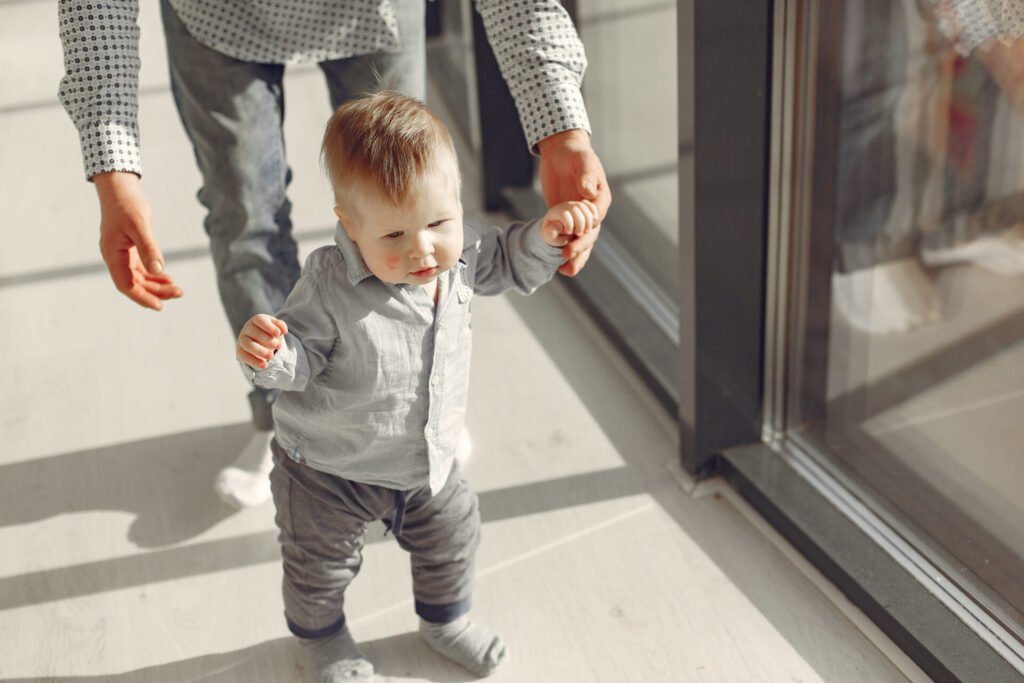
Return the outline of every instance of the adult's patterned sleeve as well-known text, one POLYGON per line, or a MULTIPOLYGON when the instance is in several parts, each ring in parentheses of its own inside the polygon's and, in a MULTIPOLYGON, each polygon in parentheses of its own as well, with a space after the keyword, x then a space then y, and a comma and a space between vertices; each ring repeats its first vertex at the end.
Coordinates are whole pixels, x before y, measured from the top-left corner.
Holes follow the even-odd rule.
POLYGON ((536 152, 537 143, 550 135, 570 129, 591 130, 580 87, 587 64, 583 45, 567 12, 557 0, 477 0, 477 8, 481 15, 489 42, 495 53, 500 69, 514 99, 531 151, 536 152))
POLYGON ((65 73, 60 83, 59 98, 79 133, 86 178, 107 171, 126 171, 141 174, 137 116, 138 106, 139 36, 137 0, 59 0, 58 8, 60 37, 63 45, 65 73))
POLYGON ((1024 4, 1018 0, 932 0, 939 27, 960 53, 966 56, 978 48, 983 48, 995 40, 1007 43, 1014 41, 1024 36, 1024 4))

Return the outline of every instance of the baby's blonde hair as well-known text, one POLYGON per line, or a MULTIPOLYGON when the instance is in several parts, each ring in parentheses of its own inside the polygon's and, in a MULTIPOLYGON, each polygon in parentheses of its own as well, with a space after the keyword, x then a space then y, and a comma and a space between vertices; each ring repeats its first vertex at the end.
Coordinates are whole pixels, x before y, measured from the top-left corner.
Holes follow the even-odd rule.
POLYGON ((321 157, 333 187, 337 204, 344 209, 350 209, 353 192, 373 188, 397 207, 405 200, 415 183, 425 171, 437 168, 448 159, 454 166, 458 188, 458 162, 451 135, 443 123, 420 101, 392 92, 383 92, 347 102, 339 107, 330 118, 323 139, 321 157))

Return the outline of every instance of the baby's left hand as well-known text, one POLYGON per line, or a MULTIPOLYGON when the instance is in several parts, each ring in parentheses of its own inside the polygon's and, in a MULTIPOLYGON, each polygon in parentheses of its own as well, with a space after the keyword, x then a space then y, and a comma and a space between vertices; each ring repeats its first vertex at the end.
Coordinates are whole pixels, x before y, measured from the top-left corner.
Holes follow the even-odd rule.
POLYGON ((541 225, 541 236, 546 243, 552 246, 563 246, 573 239, 590 231, 599 225, 599 213, 596 203, 587 200, 560 202, 549 209, 541 225))

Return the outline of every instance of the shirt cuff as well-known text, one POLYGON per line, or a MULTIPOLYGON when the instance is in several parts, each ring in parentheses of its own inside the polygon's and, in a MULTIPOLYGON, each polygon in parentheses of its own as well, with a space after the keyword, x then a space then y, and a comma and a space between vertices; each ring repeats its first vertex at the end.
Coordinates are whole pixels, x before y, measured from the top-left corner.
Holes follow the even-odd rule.
POLYGON ((1001 18, 993 14, 991 6, 983 0, 933 0, 938 25, 940 30, 952 44, 958 53, 965 56, 992 39, 1002 38, 1001 18))
POLYGON ((274 382, 283 375, 290 375, 289 368, 286 367, 284 348, 276 353, 270 360, 267 368, 260 369, 256 369, 243 362, 239 361, 239 363, 247 380, 254 386, 262 388, 274 388, 274 382))
POLYGON ((545 242, 541 236, 541 226, 544 218, 538 218, 529 222, 524 237, 523 246, 530 255, 545 264, 553 266, 557 269, 565 261, 561 255, 563 247, 553 246, 545 242))
POLYGON ((240 361, 244 374, 251 384, 257 387, 271 389, 293 390, 304 385, 304 378, 309 377, 310 371, 305 355, 299 353, 299 342, 289 333, 284 338, 284 344, 277 350, 268 363, 268 367, 263 369, 256 369, 240 361))
POLYGON ((516 103, 530 150, 535 156, 539 156, 538 143, 545 138, 565 130, 582 129, 592 133, 582 94, 577 85, 564 83, 541 89, 535 89, 516 98, 516 103))
POLYGON ((119 171, 134 173, 141 176, 142 172, 139 149, 139 136, 137 127, 133 124, 105 121, 86 125, 79 129, 80 140, 86 178, 90 179, 100 173, 119 171))
POLYGON ((255 381, 257 377, 257 371, 253 368, 247 364, 241 361, 238 361, 240 367, 247 381, 254 386, 258 386, 255 381))

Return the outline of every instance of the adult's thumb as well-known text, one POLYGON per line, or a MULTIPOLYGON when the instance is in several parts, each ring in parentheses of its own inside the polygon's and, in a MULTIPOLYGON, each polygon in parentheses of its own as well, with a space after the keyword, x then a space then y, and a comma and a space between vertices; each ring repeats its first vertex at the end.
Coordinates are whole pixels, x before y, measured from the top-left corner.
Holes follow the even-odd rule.
POLYGON ((152 275, 156 275, 162 273, 164 268, 164 260, 161 252, 155 241, 149 233, 148 229, 142 228, 139 233, 136 243, 140 259, 148 272, 152 275))
POLYGON ((589 174, 585 174, 580 178, 579 188, 582 195, 588 199, 596 199, 598 192, 598 184, 595 176, 589 174))

